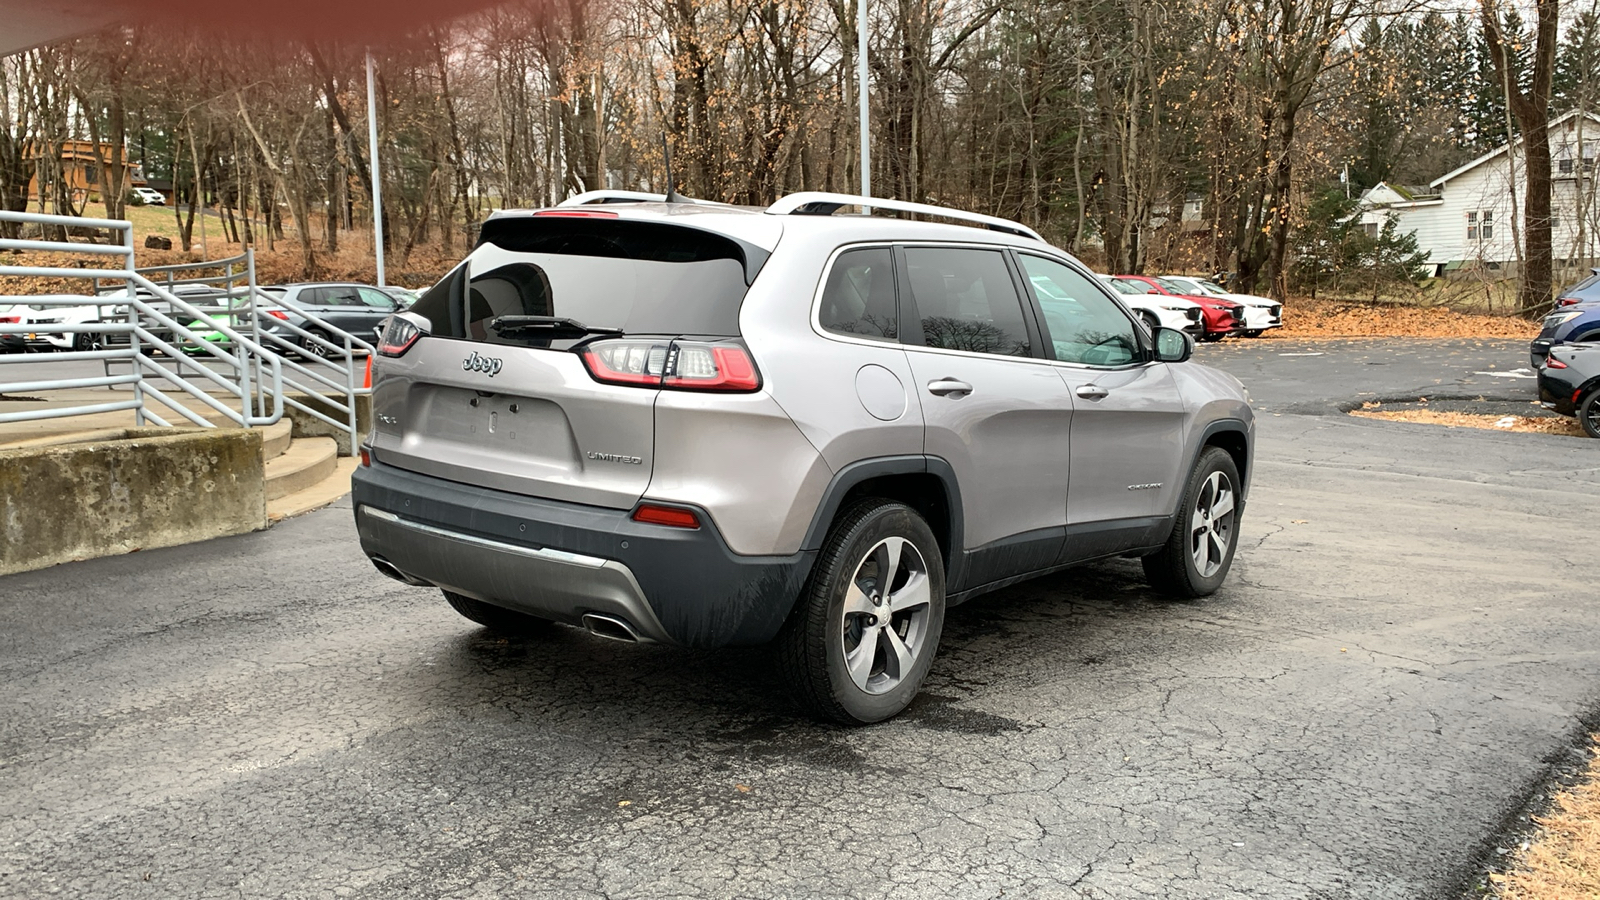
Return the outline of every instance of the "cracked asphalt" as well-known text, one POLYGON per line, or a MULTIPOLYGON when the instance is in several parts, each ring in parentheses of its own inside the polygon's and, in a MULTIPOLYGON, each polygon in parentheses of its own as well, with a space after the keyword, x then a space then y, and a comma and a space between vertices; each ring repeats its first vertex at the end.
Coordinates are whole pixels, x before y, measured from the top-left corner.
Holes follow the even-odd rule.
POLYGON ((1022 585, 955 608, 923 698, 897 721, 856 731, 817 725, 797 715, 758 650, 698 653, 609 643, 567 628, 542 641, 501 641, 455 615, 435 593, 382 579, 359 554, 346 502, 257 534, 0 577, 0 896, 8 898, 704 898, 1459 898, 1501 829, 1600 708, 1599 590, 1583 529, 1600 520, 1600 442, 1351 419, 1335 407, 1370 395, 1531 397, 1533 381, 1502 375, 1526 364, 1520 341, 1398 341, 1244 342, 1201 348, 1200 357, 1242 377, 1261 412, 1256 474, 1234 571, 1220 593, 1199 603, 1167 602, 1148 592, 1131 562, 1099 564, 1022 585))

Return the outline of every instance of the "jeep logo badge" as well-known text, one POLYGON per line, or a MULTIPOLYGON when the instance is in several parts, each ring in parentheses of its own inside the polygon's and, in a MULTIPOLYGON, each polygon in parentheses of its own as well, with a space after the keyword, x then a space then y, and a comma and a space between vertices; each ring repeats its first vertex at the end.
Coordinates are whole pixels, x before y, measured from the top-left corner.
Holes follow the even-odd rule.
POLYGON ((463 361, 463 370, 470 372, 474 371, 486 373, 491 378, 502 369, 502 359, 482 356, 475 351, 463 361))

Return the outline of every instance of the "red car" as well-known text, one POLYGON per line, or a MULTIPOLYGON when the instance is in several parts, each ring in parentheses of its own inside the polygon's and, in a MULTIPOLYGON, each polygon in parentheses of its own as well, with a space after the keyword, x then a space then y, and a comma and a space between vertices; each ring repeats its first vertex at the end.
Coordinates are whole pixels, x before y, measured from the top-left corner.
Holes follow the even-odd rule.
POLYGON ((1181 294, 1164 288, 1155 277, 1138 275, 1115 275, 1115 279, 1135 283, 1145 288, 1147 293, 1179 297, 1199 304, 1203 311, 1203 340, 1216 341, 1230 335, 1241 333, 1244 329, 1244 307, 1240 303, 1212 296, 1181 294))

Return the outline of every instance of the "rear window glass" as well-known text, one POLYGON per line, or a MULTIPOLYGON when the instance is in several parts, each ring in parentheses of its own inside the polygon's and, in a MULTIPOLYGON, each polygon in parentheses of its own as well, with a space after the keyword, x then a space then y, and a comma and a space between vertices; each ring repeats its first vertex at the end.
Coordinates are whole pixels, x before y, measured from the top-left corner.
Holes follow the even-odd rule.
POLYGON ((892 256, 888 248, 848 250, 837 258, 830 272, 821 299, 819 319, 824 329, 836 333, 875 339, 893 340, 897 339, 897 307, 892 256))
MULTIPOLYGON (((489 326, 497 316, 549 316, 572 320, 593 328, 619 329, 630 335, 737 336, 739 310, 746 291, 744 256, 738 243, 700 230, 642 222, 551 217, 496 219, 484 224, 481 244, 468 259, 470 294, 465 311, 451 315, 450 286, 456 271, 423 295, 411 309, 432 321, 433 334, 493 343, 546 345, 546 341, 513 332, 502 337, 489 326)), ((554 342, 555 346, 570 345, 578 339, 554 342)))

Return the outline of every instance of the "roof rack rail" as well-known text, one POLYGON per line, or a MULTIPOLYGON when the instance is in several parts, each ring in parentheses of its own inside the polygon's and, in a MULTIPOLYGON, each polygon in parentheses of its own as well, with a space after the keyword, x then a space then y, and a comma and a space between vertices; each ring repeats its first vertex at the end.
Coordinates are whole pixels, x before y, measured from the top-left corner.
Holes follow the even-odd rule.
POLYGON ((843 206, 856 206, 941 217, 1042 241, 1042 237, 1034 230, 1017 222, 1001 218, 932 205, 887 199, 827 192, 801 192, 786 195, 764 211, 776 215, 831 215, 843 206))
MULTIPOLYGON (((625 190, 596 190, 582 193, 566 199, 557 204, 558 207, 571 207, 604 204, 650 202, 663 203, 668 201, 667 195, 625 190)), ((717 202, 680 197, 677 202, 698 205, 708 205, 719 206, 726 205, 717 202)))

